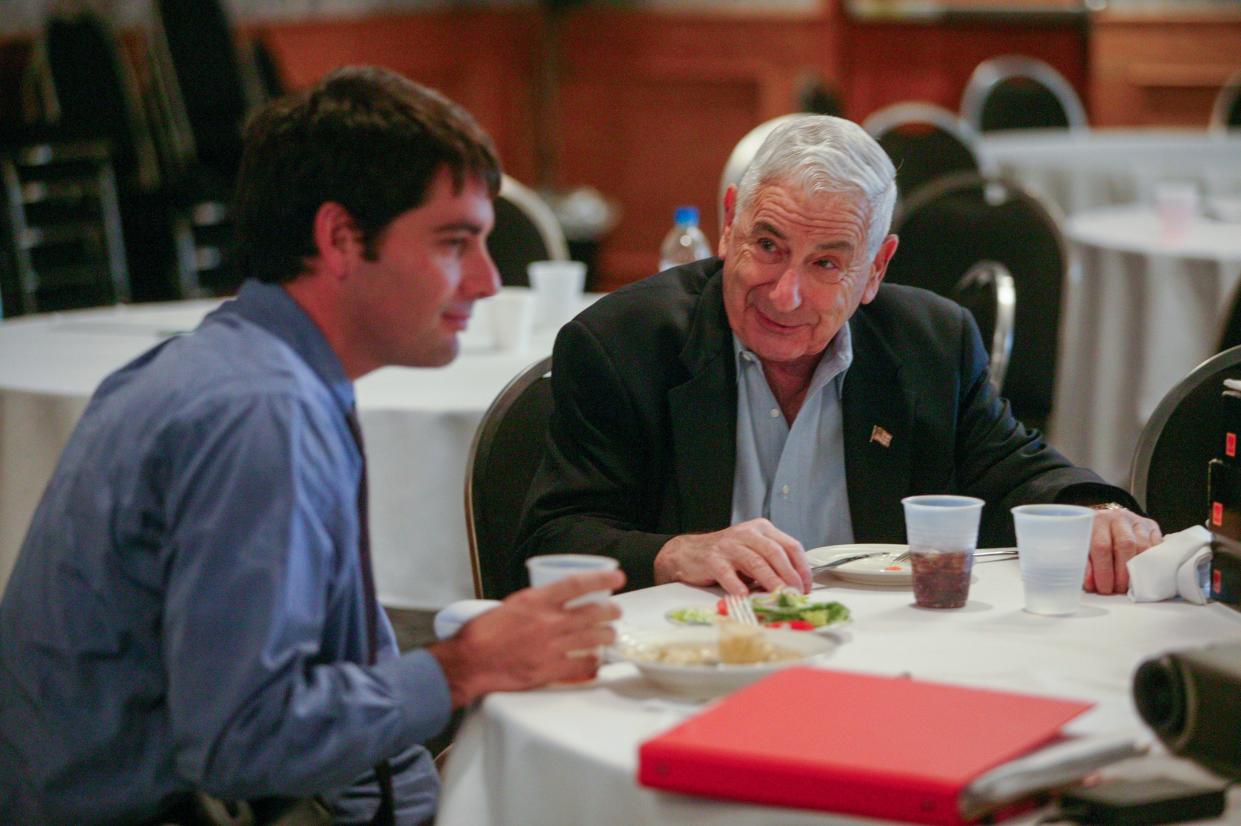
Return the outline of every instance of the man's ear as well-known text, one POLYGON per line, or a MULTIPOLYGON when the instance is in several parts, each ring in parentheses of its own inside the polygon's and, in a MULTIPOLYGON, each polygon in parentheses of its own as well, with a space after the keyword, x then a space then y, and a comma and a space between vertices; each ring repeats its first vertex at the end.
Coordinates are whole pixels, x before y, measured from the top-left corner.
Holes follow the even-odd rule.
POLYGON ((872 262, 866 286, 861 300, 862 304, 870 303, 875 297, 886 272, 887 267, 898 246, 899 240, 897 235, 889 234, 883 241, 872 262))
POLYGON ((729 184, 724 194, 723 204, 724 210, 724 221, 717 249, 717 257, 724 258, 729 238, 730 238, 736 213, 737 184, 729 184))
POLYGON ((362 256, 363 251, 360 231, 349 212, 339 203, 327 201, 321 204, 315 214, 313 229, 313 236, 318 259, 327 271, 339 277, 347 275, 351 270, 354 262, 362 256))

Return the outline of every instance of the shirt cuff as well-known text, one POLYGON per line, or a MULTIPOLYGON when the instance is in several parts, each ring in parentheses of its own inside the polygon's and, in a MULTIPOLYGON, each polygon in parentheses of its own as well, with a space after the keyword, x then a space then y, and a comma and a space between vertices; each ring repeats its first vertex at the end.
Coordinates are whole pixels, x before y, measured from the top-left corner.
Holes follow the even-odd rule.
POLYGON ((402 714, 404 728, 402 742, 423 742, 437 734, 448 724, 452 710, 450 690, 445 676, 437 659, 425 650, 419 649, 378 663, 373 667, 375 676, 388 684, 402 714))

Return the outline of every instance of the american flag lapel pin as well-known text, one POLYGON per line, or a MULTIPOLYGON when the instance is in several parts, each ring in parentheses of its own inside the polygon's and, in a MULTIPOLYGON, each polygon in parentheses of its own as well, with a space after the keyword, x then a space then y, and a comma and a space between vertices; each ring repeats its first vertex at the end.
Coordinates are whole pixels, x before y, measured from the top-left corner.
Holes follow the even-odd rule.
POLYGON ((882 447, 886 448, 890 447, 893 435, 879 425, 874 425, 870 437, 870 442, 878 442, 882 447))

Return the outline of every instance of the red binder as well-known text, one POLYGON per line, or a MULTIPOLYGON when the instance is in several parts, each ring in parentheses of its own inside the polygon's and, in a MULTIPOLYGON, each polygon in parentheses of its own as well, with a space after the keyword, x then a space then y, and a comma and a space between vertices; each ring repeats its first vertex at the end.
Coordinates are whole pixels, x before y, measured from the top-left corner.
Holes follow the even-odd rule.
POLYGON ((819 669, 784 669, 729 696, 667 732, 640 744, 638 781, 645 786, 699 795, 929 824, 965 824, 957 803, 970 782, 989 770, 1055 738, 1062 725, 1094 704, 921 681, 819 669))

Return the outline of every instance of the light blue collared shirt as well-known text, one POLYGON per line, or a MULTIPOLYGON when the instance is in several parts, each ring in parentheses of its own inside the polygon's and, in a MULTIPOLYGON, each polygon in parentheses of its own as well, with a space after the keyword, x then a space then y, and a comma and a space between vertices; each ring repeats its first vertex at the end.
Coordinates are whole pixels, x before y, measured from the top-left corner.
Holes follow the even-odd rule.
POLYGON ((433 813, 438 784, 427 753, 413 745, 439 731, 451 713, 448 686, 435 658, 424 650, 398 655, 390 624, 378 616, 379 663, 367 666, 366 609, 358 552, 357 492, 362 459, 345 421, 355 395, 340 363, 318 328, 281 287, 248 281, 237 298, 210 315, 194 333, 166 341, 108 377, 96 392, 64 451, 32 522, 0 607, 0 821, 16 823, 131 823, 154 818, 173 797, 197 788, 224 799, 327 793, 341 819, 369 820, 375 798, 355 782, 380 760, 393 757, 400 823, 416 823, 433 813))
POLYGON ((790 427, 766 379, 759 358, 733 335, 738 385, 736 456, 732 506, 732 525, 760 516, 768 518, 776 527, 800 541, 805 549, 853 542, 853 533, 848 504, 840 398, 845 374, 852 361, 851 335, 846 323, 829 344, 815 370, 800 411, 790 427))

